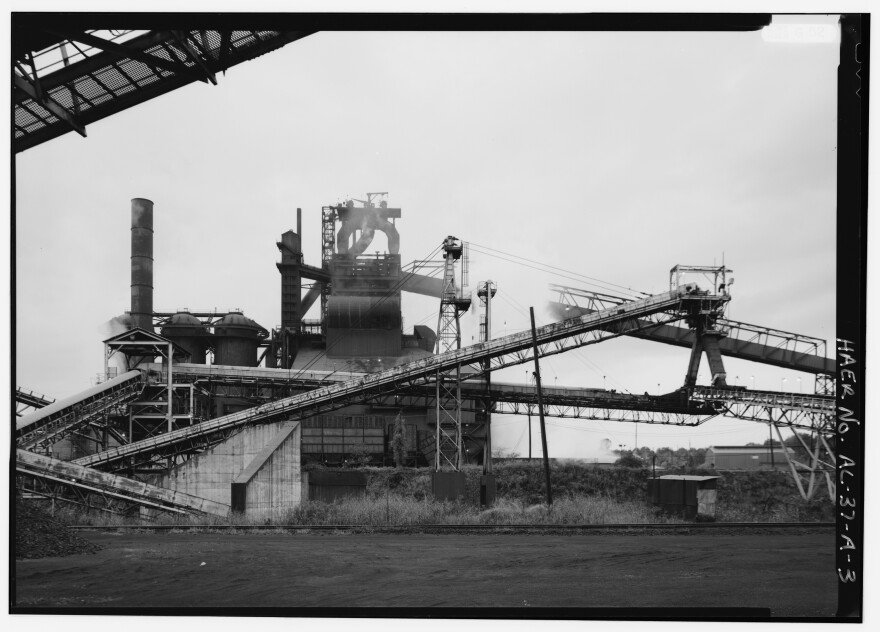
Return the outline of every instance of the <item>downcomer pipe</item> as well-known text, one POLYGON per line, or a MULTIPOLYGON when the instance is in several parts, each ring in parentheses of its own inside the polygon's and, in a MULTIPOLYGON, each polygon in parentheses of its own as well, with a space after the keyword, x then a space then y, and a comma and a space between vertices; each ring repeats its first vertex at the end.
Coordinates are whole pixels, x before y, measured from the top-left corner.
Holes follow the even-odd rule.
POLYGON ((132 326, 152 332, 153 328, 153 201, 141 198, 133 198, 131 202, 131 308, 132 326))

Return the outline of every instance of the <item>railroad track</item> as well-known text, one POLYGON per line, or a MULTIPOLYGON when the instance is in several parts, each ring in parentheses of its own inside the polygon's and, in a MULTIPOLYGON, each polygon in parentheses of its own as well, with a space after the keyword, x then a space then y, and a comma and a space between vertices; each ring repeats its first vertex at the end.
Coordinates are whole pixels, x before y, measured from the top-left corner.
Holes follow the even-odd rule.
POLYGON ((90 525, 72 525, 69 529, 81 531, 149 531, 153 532, 234 531, 238 532, 259 531, 293 532, 298 531, 362 531, 374 533, 450 532, 480 532, 497 533, 513 531, 520 532, 559 532, 604 531, 622 532, 631 531, 710 531, 714 529, 748 530, 760 530, 807 529, 812 531, 835 528, 836 524, 831 522, 799 523, 739 523, 701 522, 694 523, 606 524, 556 525, 495 525, 471 524, 353 525, 157 525, 94 526, 90 525))

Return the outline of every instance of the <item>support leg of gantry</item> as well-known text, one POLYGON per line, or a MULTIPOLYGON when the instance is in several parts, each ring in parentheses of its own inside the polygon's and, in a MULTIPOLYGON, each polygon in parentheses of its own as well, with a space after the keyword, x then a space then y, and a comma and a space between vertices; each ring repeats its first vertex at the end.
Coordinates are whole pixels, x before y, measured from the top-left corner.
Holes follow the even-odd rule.
POLYGON ((775 429, 782 449, 783 454, 791 470, 792 476, 796 484, 801 495, 804 500, 809 500, 806 492, 803 487, 799 474, 794 463, 790 457, 787 450, 781 433, 778 426, 776 424, 772 424, 774 429, 775 429))

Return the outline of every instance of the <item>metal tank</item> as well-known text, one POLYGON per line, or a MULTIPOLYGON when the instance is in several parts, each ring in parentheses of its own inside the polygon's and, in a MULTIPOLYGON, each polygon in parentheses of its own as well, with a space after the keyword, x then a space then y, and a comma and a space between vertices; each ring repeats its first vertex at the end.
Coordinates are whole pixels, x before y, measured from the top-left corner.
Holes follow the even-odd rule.
POLYGON ((171 317, 161 330, 161 334, 190 353, 191 357, 190 362, 197 364, 205 364, 210 335, 206 327, 198 318, 187 312, 178 312, 171 317))
POLYGON ((258 347, 261 340, 267 337, 268 333, 265 329, 252 320, 246 317, 240 312, 230 312, 214 325, 214 364, 219 365, 233 366, 256 367, 258 363, 258 347))

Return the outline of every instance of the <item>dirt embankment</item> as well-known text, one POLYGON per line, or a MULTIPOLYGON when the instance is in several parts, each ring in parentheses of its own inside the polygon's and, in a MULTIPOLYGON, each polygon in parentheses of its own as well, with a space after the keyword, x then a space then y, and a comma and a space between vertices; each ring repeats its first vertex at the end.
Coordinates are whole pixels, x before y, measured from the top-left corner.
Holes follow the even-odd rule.
POLYGON ((55 519, 45 511, 33 503, 16 499, 15 508, 16 527, 15 532, 15 559, 31 559, 49 557, 60 557, 85 553, 96 553, 101 547, 78 536, 68 529, 65 524, 55 519))

